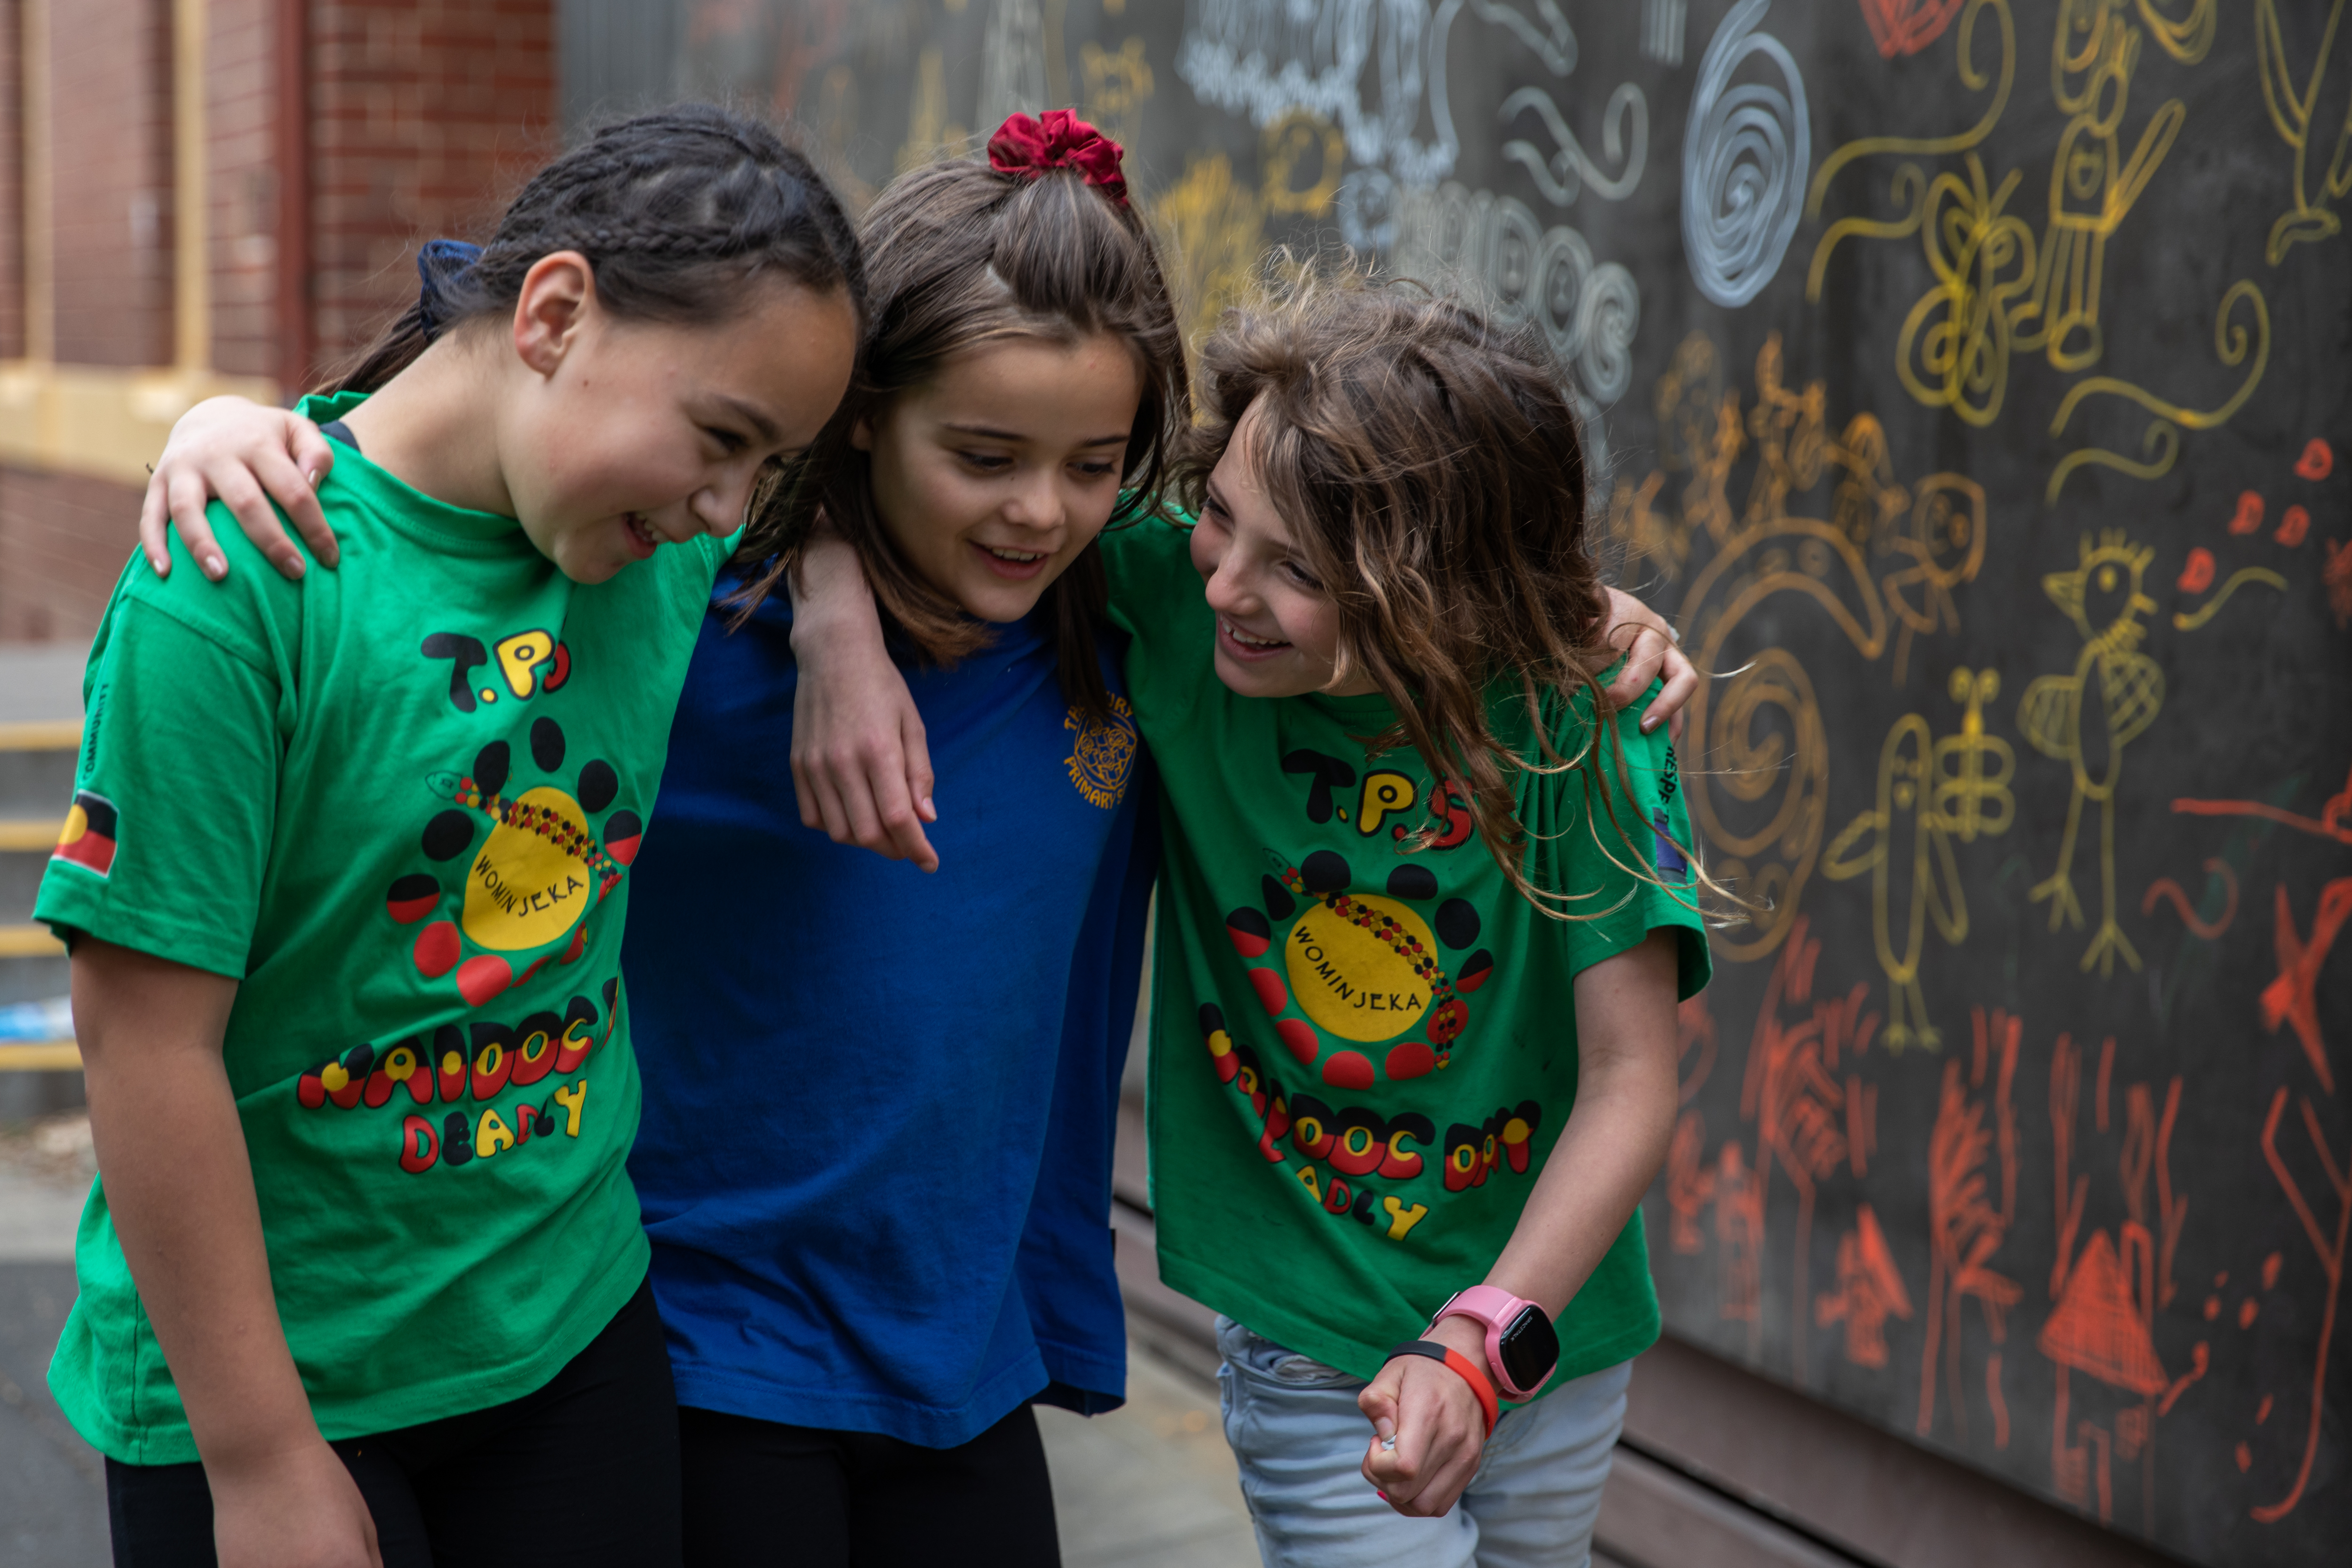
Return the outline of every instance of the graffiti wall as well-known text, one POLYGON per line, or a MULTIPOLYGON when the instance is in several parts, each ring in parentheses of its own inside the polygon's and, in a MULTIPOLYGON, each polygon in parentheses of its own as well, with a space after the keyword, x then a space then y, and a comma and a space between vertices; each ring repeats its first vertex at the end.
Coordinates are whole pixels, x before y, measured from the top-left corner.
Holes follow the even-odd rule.
POLYGON ((1601 542, 1717 678, 1689 714, 1682 762, 1708 862, 1764 910, 1718 939, 1716 984, 1683 1010, 1682 1119, 1648 1212, 1654 1264, 1674 1331, 1901 1435, 2200 1563, 2336 1562, 2352 1519, 2344 1279, 2352 1175, 2352 959, 2330 961, 2352 910, 2352 17, 2334 0, 698 0, 679 9, 665 60, 626 59, 633 90, 751 95, 798 117, 857 196, 1021 109, 1069 103, 1132 147, 1130 178, 1173 246, 1190 321, 1204 327, 1276 240, 1339 241, 1541 323, 1591 417, 1601 542))

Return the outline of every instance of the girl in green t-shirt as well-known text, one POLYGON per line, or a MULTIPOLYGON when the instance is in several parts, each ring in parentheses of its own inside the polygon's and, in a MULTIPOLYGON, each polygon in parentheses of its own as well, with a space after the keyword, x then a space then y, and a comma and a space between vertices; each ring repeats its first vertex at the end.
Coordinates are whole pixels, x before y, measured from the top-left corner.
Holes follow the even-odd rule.
POLYGON ((79 1295, 50 1373, 64 1411, 106 1458, 117 1562, 361 1566, 472 1560, 651 1565, 678 1559, 678 1460, 668 1360, 646 1284, 647 1248, 625 1170, 640 1089, 617 976, 630 864, 656 796, 667 731, 709 590, 755 492, 814 441, 845 392, 860 331, 863 278, 852 226, 812 166, 763 127, 713 108, 681 108, 613 126, 539 173, 479 252, 428 247, 419 299, 338 390, 304 406, 343 447, 317 500, 340 540, 341 570, 291 582, 207 551, 205 574, 127 567, 91 652, 75 803, 36 910, 71 943, 73 999, 101 1176, 77 1237, 79 1295))
MULTIPOLYGON (((1396 1562, 1492 1568, 1583 1563, 1622 1408, 1629 1364, 1660 1326, 1635 1206, 1664 1159, 1676 1106, 1676 1007, 1708 974, 1696 870, 1670 743, 1602 693, 1610 610, 1588 551, 1580 434, 1558 367, 1533 329, 1507 330, 1461 303, 1346 280, 1301 286, 1272 309, 1234 313, 1202 352, 1202 421, 1173 469, 1196 524, 1150 523, 1104 535, 1113 617, 1131 633, 1128 689, 1164 785, 1149 1126, 1161 1279, 1220 1311, 1226 1422, 1267 1563, 1284 1568, 1396 1562)), ((847 688, 882 676, 861 669, 824 675, 847 688)), ((814 754, 858 750, 803 734, 814 754)), ((872 785, 835 776, 838 795, 872 785)))

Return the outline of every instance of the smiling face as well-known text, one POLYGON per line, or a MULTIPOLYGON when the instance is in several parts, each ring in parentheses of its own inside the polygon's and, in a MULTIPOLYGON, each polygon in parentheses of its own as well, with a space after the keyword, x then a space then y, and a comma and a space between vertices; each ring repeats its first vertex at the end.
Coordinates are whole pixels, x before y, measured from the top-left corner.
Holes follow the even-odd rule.
POLYGON ((1029 616, 1045 589, 1102 531, 1118 500, 1123 460, 1143 390, 1136 355, 1118 338, 1096 333, 1068 345, 1034 338, 1006 338, 951 356, 933 377, 897 395, 852 437, 871 457, 871 490, 884 529, 908 568, 977 619, 1004 625, 1029 616))
POLYGON ((600 583, 662 547, 706 532, 723 536, 740 527, 762 467, 811 445, 845 392, 857 341, 856 315, 846 296, 771 278, 751 285, 743 307, 720 321, 689 325, 619 319, 587 300, 554 362, 535 373, 525 395, 505 403, 499 423, 499 460, 515 512, 534 546, 576 582, 600 583))
POLYGON ((1359 676, 1342 687, 1332 687, 1339 640, 1339 609, 1294 545, 1290 531, 1266 494, 1251 449, 1260 431, 1263 405, 1254 404, 1235 425, 1233 437, 1206 482, 1204 501, 1191 537, 1191 560, 1204 579, 1207 600, 1216 616, 1214 662, 1218 677, 1237 694, 1265 699, 1318 693, 1338 696, 1363 695, 1379 689, 1368 676, 1359 676))

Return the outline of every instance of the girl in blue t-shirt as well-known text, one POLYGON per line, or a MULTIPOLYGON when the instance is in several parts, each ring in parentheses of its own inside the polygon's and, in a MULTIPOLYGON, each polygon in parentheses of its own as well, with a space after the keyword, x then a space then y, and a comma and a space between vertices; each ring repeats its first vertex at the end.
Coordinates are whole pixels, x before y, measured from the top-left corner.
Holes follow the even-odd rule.
MULTIPOLYGON (((633 1161, 656 1254, 655 1275, 684 1405, 690 1560, 751 1558, 784 1515, 814 1561, 913 1559, 985 1537, 1008 1563, 1054 1560, 1051 1498, 1027 1402, 1038 1396, 1091 1410, 1118 1403, 1124 1373, 1108 1215, 1112 1116, 1139 958, 1142 902, 1155 868, 1140 749, 1116 659, 1104 658, 1098 531, 1155 494, 1170 432, 1188 423, 1184 367, 1150 239, 1123 196, 1114 148, 1066 114, 1007 123, 982 164, 937 164, 894 184, 866 217, 873 338, 842 421, 836 477, 789 516, 802 525, 821 504, 890 620, 889 642, 825 647, 845 668, 865 649, 911 681, 922 709, 889 742, 927 745, 961 810, 929 835, 930 775, 874 769, 898 789, 828 788, 880 754, 871 747, 828 757, 805 735, 836 728, 800 668, 820 645, 856 635, 793 619, 778 555, 723 583, 686 687, 662 807, 638 862, 627 971, 647 1080, 645 1130, 633 1161), (872 860, 858 844, 942 868, 935 879, 872 860), (797 822, 782 803, 785 758, 803 786, 797 822)), ((248 409, 174 441, 157 482, 254 469, 299 504, 278 416, 248 409)))

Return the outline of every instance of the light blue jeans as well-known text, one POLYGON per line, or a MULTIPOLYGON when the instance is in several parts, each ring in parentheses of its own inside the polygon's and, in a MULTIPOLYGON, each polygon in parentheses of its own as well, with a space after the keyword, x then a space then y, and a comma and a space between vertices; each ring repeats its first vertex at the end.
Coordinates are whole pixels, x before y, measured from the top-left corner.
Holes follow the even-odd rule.
POLYGON ((1604 1481, 1624 1415, 1630 1361, 1558 1386, 1530 1405, 1504 1414, 1486 1447, 1477 1472, 1454 1509, 1440 1519, 1409 1518, 1392 1510, 1360 1472, 1371 1428, 1355 1403, 1365 1383, 1265 1339, 1228 1318, 1217 1321, 1223 1420, 1267 1568, 1587 1568, 1604 1481))

